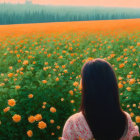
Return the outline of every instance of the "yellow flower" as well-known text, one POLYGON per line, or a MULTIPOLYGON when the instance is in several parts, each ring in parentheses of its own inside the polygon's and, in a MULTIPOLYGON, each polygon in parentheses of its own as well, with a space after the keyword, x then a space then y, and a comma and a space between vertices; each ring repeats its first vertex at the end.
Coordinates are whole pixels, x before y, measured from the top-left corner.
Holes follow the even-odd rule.
POLYGON ((28 130, 27 133, 28 137, 32 137, 33 135, 33 134, 32 130, 28 130))
POLYGON ((35 122, 36 118, 34 116, 30 116, 29 118, 28 116, 28 121, 31 123, 35 122))
POLYGON ((8 105, 13 106, 15 106, 16 102, 14 99, 9 99, 8 101, 8 105))
POLYGON ((57 110, 53 107, 51 107, 50 110, 50 112, 55 113, 56 111, 57 110))
POLYGON ((15 123, 16 121, 16 123, 20 121, 21 120, 21 116, 17 114, 15 114, 12 118, 15 123))
POLYGON ((38 123, 38 128, 43 129, 44 129, 48 126, 47 125, 45 122, 41 121, 38 123))

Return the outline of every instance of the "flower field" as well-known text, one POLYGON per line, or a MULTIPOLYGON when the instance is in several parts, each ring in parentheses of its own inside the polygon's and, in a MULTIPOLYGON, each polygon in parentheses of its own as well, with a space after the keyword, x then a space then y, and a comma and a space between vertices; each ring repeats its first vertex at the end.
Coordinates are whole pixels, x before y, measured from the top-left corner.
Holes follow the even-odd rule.
POLYGON ((20 140, 26 140, 30 139, 35 140, 52 140, 61 139, 63 127, 65 122, 69 116, 77 112, 80 106, 81 96, 81 92, 79 86, 81 74, 81 68, 86 61, 96 58, 102 58, 108 61, 113 67, 117 77, 120 95, 120 100, 122 108, 130 114, 134 123, 140 127, 140 26, 139 28, 140 19, 133 20, 125 20, 103 21, 70 22, 62 23, 50 23, 23 25, 8 25, 0 26, 0 104, 0 140, 20 140))

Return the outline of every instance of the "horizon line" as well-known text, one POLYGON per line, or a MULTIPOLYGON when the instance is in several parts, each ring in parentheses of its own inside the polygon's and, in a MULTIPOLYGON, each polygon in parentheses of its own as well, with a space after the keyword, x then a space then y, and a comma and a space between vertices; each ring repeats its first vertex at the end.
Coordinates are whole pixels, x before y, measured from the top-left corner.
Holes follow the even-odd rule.
POLYGON ((121 8, 134 9, 140 9, 140 7, 128 7, 114 6, 105 6, 91 5, 85 5, 87 6, 81 5, 59 5, 47 4, 43 4, 29 3, 13 3, 8 2, 4 3, 0 3, 0 5, 6 4, 4 5, 8 4, 15 5, 34 5, 45 6, 49 6, 60 7, 64 6, 62 7, 95 7, 108 8, 121 8))

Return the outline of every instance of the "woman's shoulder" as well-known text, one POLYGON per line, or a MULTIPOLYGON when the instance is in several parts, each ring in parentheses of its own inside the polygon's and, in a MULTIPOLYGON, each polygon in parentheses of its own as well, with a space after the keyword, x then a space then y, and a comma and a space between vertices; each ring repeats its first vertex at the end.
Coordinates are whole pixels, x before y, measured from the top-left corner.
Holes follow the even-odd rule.
POLYGON ((134 125, 134 124, 129 113, 125 111, 123 111, 125 114, 127 118, 128 125, 127 129, 127 133, 125 137, 125 138, 128 137, 129 139, 133 139, 134 136, 139 136, 139 129, 137 125, 134 125))
POLYGON ((70 116, 67 120, 68 121, 75 121, 79 119, 80 118, 82 118, 82 112, 80 112, 82 111, 78 112, 70 116))

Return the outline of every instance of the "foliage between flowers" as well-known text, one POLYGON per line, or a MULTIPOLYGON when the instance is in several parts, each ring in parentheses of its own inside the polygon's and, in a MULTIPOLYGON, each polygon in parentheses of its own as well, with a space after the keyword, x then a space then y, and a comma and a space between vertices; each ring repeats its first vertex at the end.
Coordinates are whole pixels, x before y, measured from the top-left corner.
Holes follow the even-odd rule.
POLYGON ((84 33, 78 34, 71 33, 57 36, 51 35, 52 36, 43 35, 27 38, 26 37, 8 40, 4 40, 0 42, 0 115, 0 140, 11 139, 19 139, 23 140, 30 139, 36 140, 41 139, 48 139, 55 140, 61 137, 63 128, 64 125, 69 116, 77 112, 80 106, 81 96, 79 85, 81 69, 86 60, 97 58, 103 58, 112 64, 117 76, 120 93, 120 99, 122 108, 130 114, 134 122, 140 127, 139 115, 140 107, 140 102, 139 98, 140 94, 140 45, 140 33, 121 35, 103 33, 97 34, 88 34, 84 33), (27 117, 38 115, 36 114, 41 114, 42 118, 41 120, 30 123, 27 117), (44 129, 40 129, 37 124, 41 121, 46 122, 46 126, 44 129), (16 123, 12 118, 16 113, 22 117, 16 123), (15 103, 12 107, 8 101, 13 98, 15 103), (56 112, 50 111, 51 106, 55 108, 56 112), (5 107, 10 107, 10 110, 4 111, 5 107), (28 130, 31 130, 33 134, 27 133, 28 130), (50 120, 54 120, 54 123, 50 123, 50 120))

